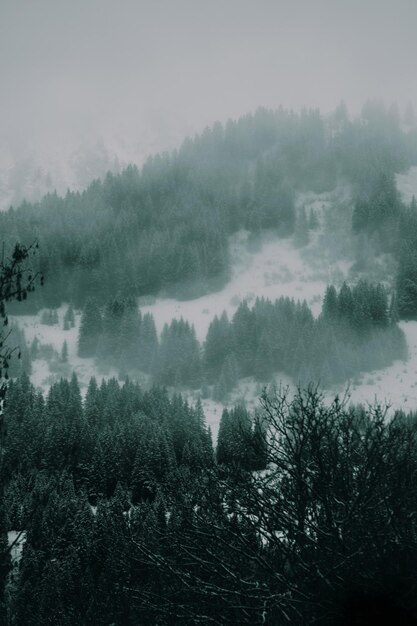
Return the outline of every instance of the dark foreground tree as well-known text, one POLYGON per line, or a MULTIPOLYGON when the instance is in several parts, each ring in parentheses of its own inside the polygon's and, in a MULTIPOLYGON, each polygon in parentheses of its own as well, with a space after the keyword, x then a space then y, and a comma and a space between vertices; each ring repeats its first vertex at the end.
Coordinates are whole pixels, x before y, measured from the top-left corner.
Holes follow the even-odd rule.
POLYGON ((38 246, 34 243, 28 247, 16 244, 10 257, 5 255, 4 244, 0 261, 0 323, 2 327, 0 331, 0 623, 4 623, 5 619, 4 594, 4 588, 10 563, 10 550, 12 546, 8 546, 7 539, 7 527, 5 521, 3 473, 4 433, 3 411, 9 376, 10 361, 14 352, 18 351, 20 357, 19 347, 15 347, 8 344, 11 333, 8 329, 8 318, 6 308, 7 303, 14 300, 19 301, 26 300, 28 293, 34 290, 35 281, 38 277, 28 268, 27 263, 30 256, 34 254, 38 246))
POLYGON ((417 425, 415 420, 398 413, 388 421, 386 409, 380 406, 350 408, 338 398, 328 404, 315 388, 296 392, 293 399, 281 391, 272 396, 263 395, 258 435, 267 447, 268 469, 262 472, 249 472, 237 466, 212 468, 201 473, 195 482, 187 475, 183 486, 169 504, 170 515, 165 527, 150 526, 149 531, 133 538, 144 582, 135 592, 145 623, 178 624, 311 624, 376 623, 375 602, 377 597, 390 615, 397 613, 403 624, 412 624, 417 616, 417 491, 417 425))
MULTIPOLYGON (((0 323, 2 323, 2 328, 0 331, 0 409, 4 398, 7 386, 6 382, 8 378, 8 370, 11 357, 16 348, 8 345, 7 340, 10 333, 7 331, 8 323, 8 318, 6 308, 6 304, 14 300, 21 301, 26 300, 28 293, 34 290, 35 281, 38 277, 27 266, 27 260, 37 249, 36 243, 28 247, 18 244, 16 244, 10 257, 5 256, 4 245, 0 262, 0 323)), ((44 281, 41 276, 41 283, 44 281)))

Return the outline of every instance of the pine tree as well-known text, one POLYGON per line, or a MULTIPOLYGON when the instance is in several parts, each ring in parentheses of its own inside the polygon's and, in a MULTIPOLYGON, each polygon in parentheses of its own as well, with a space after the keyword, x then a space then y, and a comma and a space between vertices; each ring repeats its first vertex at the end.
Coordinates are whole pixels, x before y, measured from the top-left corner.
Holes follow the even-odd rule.
POLYGON ((7 578, 11 567, 10 554, 8 548, 8 540, 6 519, 3 495, 1 493, 0 498, 0 623, 7 624, 6 617, 7 613, 4 594, 7 578))
POLYGON ((85 398, 84 403, 84 413, 87 423, 94 427, 99 426, 100 422, 101 415, 101 411, 99 395, 99 391, 96 380, 94 377, 90 379, 85 398))
POLYGON ((209 382, 213 382, 216 378, 220 369, 226 358, 233 350, 233 340, 232 327, 228 319, 226 312, 223 312, 220 319, 216 316, 210 324, 208 330, 204 347, 204 365, 206 376, 209 382))
POLYGON ((158 340, 156 328, 153 316, 149 313, 146 313, 143 317, 140 326, 138 352, 138 367, 146 372, 151 372, 158 355, 158 340))
POLYGON ((233 318, 233 330, 235 353, 239 369, 240 375, 244 377, 253 374, 254 360, 253 356, 256 350, 256 330, 254 313, 250 310, 246 301, 239 305, 239 306, 233 318))
POLYGON ((39 339, 35 336, 30 346, 30 352, 31 360, 35 360, 38 358, 39 348, 39 339))
POLYGON ((250 469, 253 459, 253 441, 251 417, 245 407, 241 405, 237 405, 231 410, 224 409, 220 422, 216 454, 218 464, 236 464, 246 469, 250 469))
POLYGON ((225 464, 230 463, 232 457, 231 453, 232 443, 232 427, 229 412, 227 408, 224 408, 222 414, 220 421, 218 435, 216 451, 217 464, 225 464))
POLYGON ((406 244, 400 255, 399 264, 396 280, 397 305, 400 318, 405 319, 417 319, 417 255, 412 247, 406 244))
POLYGON ((239 378, 239 373, 237 361, 234 352, 233 352, 227 356, 222 367, 220 376, 224 380, 227 391, 229 392, 237 385, 239 378))
POLYGON ((63 320, 63 328, 64 330, 68 330, 74 327, 75 325, 75 320, 74 311, 71 303, 67 309, 64 315, 63 320))
POLYGON ((154 371, 157 382, 164 385, 176 386, 189 385, 195 388, 201 387, 202 381, 202 368, 199 343, 195 337, 195 328, 181 318, 179 321, 174 319, 169 326, 166 324, 162 332, 160 345, 154 371))
POLYGON ((323 317, 329 321, 334 321, 337 319, 339 310, 338 298, 336 288, 332 285, 327 286, 325 294, 323 301, 322 312, 323 317))
POLYGON ((260 416, 255 415, 255 419, 253 428, 251 445, 250 468, 253 471, 258 471, 266 469, 267 465, 268 451, 268 447, 264 430, 260 416))
POLYGON ((273 356, 270 336, 266 329, 264 329, 261 334, 255 356, 255 362, 254 373, 257 380, 267 382, 270 378, 274 370, 273 356))
POLYGON ((395 291, 392 291, 390 300, 389 313, 388 317, 391 324, 397 324, 400 318, 399 317, 398 307, 397 300, 397 296, 395 291))
POLYGON ((62 362, 66 363, 68 360, 68 346, 66 341, 64 341, 62 347, 61 354, 61 358, 62 362))
POLYGON ((147 451, 144 445, 140 442, 136 455, 130 480, 131 493, 132 503, 135 505, 142 501, 154 502, 156 493, 156 479, 148 465, 147 451))
POLYGON ((102 333, 97 346, 96 355, 101 362, 109 362, 114 365, 120 356, 120 349, 119 340, 122 321, 126 310, 130 308, 130 304, 122 296, 118 295, 107 302, 104 311, 102 322, 102 333))
POLYGON ((350 324, 353 319, 354 311, 354 303, 351 290, 349 286, 344 282, 339 292, 337 302, 339 316, 341 320, 345 320, 350 324))
POLYGON ((96 506, 99 500, 104 497, 106 490, 106 483, 107 477, 105 471, 105 462, 102 448, 100 444, 98 443, 95 448, 91 461, 88 473, 88 497, 91 505, 96 506))
POLYGON ((91 357, 95 356, 99 339, 101 335, 103 327, 103 324, 100 310, 95 300, 89 299, 86 303, 81 319, 78 342, 78 355, 81 357, 91 357))

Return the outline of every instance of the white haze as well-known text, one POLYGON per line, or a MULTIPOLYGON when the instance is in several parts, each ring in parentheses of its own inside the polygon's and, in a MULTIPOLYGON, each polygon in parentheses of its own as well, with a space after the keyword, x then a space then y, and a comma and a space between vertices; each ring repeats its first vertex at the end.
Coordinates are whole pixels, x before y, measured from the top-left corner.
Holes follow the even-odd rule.
POLYGON ((333 110, 343 98, 351 111, 357 112, 367 98, 381 98, 388 104, 395 100, 402 110, 409 101, 417 102, 417 88, 415 77, 417 3, 413 0, 210 0, 39 0, 0 0, 0 206, 19 201, 26 195, 38 196, 47 189, 85 186, 89 179, 133 161, 141 163, 148 153, 175 148, 186 135, 197 132, 218 119, 236 118, 259 107, 319 107, 323 112, 333 110))

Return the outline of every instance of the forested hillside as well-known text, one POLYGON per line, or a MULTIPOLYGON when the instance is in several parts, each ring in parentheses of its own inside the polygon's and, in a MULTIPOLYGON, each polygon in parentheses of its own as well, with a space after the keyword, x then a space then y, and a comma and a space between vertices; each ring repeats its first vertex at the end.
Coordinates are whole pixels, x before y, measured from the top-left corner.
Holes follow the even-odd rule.
POLYGON ((394 604, 416 616, 416 412, 391 411, 382 405, 350 406, 338 396, 326 402, 318 388, 347 383, 368 372, 406 361, 408 348, 400 320, 417 320, 417 206, 414 198, 407 206, 397 189, 395 175, 417 164, 417 130, 400 122, 395 109, 368 102, 359 118, 350 120, 343 104, 326 118, 316 111, 261 110, 186 140, 178 151, 151 158, 140 171, 134 166, 92 182, 84 192, 69 192, 62 198, 52 193, 36 204, 25 203, 0 215, 0 228, 5 241, 1 272, 8 285, 8 251, 17 242, 38 242, 39 250, 11 280, 18 290, 0 290, 1 320, 8 325, 8 311, 14 314, 11 334, 1 333, 6 400, 0 411, 0 625, 23 626, 230 624, 345 625, 357 589, 384 604, 388 615, 394 604), (250 298, 225 291, 230 301, 219 309, 202 308, 206 333, 198 335, 192 320, 174 314, 158 329, 151 306, 170 296, 176 304, 219 291, 231 278, 238 238, 254 258, 269 236, 289 254, 311 266, 311 275, 302 272, 291 296, 284 295, 284 285, 293 279, 289 267, 270 259, 268 278, 281 293, 271 299, 258 294, 255 285, 250 298), (315 275, 318 250, 326 249, 336 266, 320 274, 321 292, 307 302, 300 284, 315 275), (265 389, 255 411, 232 398, 244 378, 265 389), (214 443, 202 408, 204 399, 220 406, 218 436, 214 443), (50 389, 42 392, 29 377, 41 360, 49 361, 50 389), (104 378, 92 377, 84 389, 72 368, 75 357, 104 378), (267 385, 283 376, 294 382, 295 392, 268 390, 267 385), (306 210, 305 197, 339 190, 327 204, 317 200, 306 210), (44 287, 21 291, 22 277, 45 278, 44 287), (42 343, 35 333, 40 324, 56 343, 42 343), (19 325, 27 314, 26 330, 33 330, 28 345, 19 325), (21 353, 8 358, 9 343, 21 344, 21 353))
POLYGON ((2 599, 0 606, 2 623, 20 626, 138 624, 242 624, 287 623, 299 626, 317 621, 326 625, 350 623, 351 612, 364 610, 351 605, 360 589, 362 601, 368 611, 376 611, 375 602, 395 616, 416 613, 415 481, 417 473, 416 414, 398 412, 389 424, 381 406, 348 408, 337 398, 328 405, 314 388, 297 394, 293 400, 284 394, 264 398, 256 419, 240 406, 223 412, 216 455, 200 407, 191 408, 179 395, 170 399, 160 388, 145 394, 131 382, 121 386, 114 380, 99 385, 92 379, 83 404, 76 378, 53 386, 45 399, 24 376, 11 385, 5 417, 7 436, 3 446, 3 496, 0 512, 0 546, 4 554, 7 529, 23 551, 11 563, 3 558, 1 571, 2 599))
POLYGON ((0 215, 0 227, 6 242, 38 240, 40 245, 39 268, 46 277, 45 288, 26 305, 31 309, 58 306, 63 300, 82 307, 88 297, 95 297, 101 305, 112 295, 135 296, 163 292, 180 297, 193 297, 215 289, 227 281, 230 269, 228 235, 244 227, 255 236, 263 229, 273 229, 284 237, 293 233, 300 215, 295 211, 294 194, 301 190, 323 191, 333 189, 339 182, 351 184, 355 201, 352 228, 378 240, 379 251, 392 250, 399 254, 397 232, 403 208, 395 188, 394 174, 417 162, 417 131, 403 132, 395 111, 386 111, 381 105, 368 103, 359 119, 350 121, 342 104, 331 117, 323 118, 317 110, 292 111, 259 109, 256 113, 222 125, 218 123, 198 137, 186 140, 178 151, 149 159, 141 170, 132 165, 119 175, 108 174, 104 180, 94 181, 84 193, 68 192, 63 199, 52 193, 36 204, 24 204, 0 215))

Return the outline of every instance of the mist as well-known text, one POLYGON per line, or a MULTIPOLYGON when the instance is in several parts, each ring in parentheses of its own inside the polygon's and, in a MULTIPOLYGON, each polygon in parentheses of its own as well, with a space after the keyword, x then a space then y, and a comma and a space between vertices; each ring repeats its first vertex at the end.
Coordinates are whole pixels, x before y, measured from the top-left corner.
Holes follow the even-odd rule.
MULTIPOLYGON (((354 115, 368 98, 380 98, 388 105, 395 100, 401 109, 417 99, 414 62, 417 52, 414 28, 417 17, 417 6, 412 0, 353 2, 326 0, 309 1, 235 0, 204 2, 200 0, 147 1, 75 0, 71 3, 43 0, 35 2, 3 0, 0 4, 0 75, 1 79, 0 166, 5 187, 5 173, 25 160, 51 176, 50 187, 80 186, 80 182, 71 165, 76 151, 81 149, 94 177, 107 169, 115 169, 115 158, 123 165, 131 161, 141 163, 148 154, 177 147, 185 136, 201 131, 206 125, 247 114, 259 106, 292 108, 317 107, 324 113, 333 110, 342 99, 354 115), (90 163, 101 152, 98 165, 90 163)), ((9 200, 10 190, 3 191, 3 201, 9 200)), ((36 182, 32 181, 32 192, 36 193, 36 182)))
POLYGON ((223 624, 417 624, 417 167, 416 0, 56 0, 0 0, 0 322, 0 624, 7 626, 107 626, 223 624))

